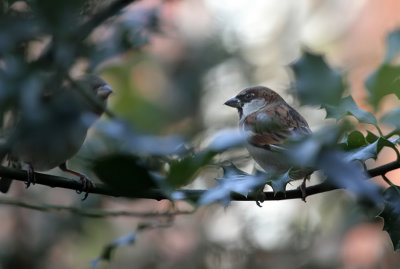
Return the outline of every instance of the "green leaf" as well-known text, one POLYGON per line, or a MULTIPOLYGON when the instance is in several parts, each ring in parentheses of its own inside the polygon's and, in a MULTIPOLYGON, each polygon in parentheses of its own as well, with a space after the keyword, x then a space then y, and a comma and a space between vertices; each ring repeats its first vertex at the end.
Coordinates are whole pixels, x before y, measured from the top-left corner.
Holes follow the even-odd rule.
POLYGON ((372 143, 379 139, 379 136, 376 135, 369 131, 367 131, 366 141, 371 144, 372 143))
POLYGON ((296 89, 299 98, 302 104, 318 105, 325 104, 337 105, 341 98, 344 88, 343 80, 341 74, 329 67, 324 58, 323 55, 310 53, 311 52, 305 52, 300 59, 291 66, 294 72, 296 83, 296 89))
POLYGON ((218 152, 212 151, 204 151, 195 155, 184 158, 180 160, 174 160, 169 162, 170 170, 166 180, 167 185, 174 188, 181 187, 190 183, 201 167, 202 167, 209 163, 212 159, 218 152))
POLYGON ((368 77, 365 83, 365 85, 368 91, 369 95, 368 99, 370 104, 376 109, 377 109, 380 102, 383 97, 390 94, 395 94, 400 99, 400 66, 393 66, 385 64, 382 64, 379 68, 368 77))
POLYGON ((356 131, 351 132, 348 136, 346 142, 346 150, 350 150, 362 147, 368 144, 364 136, 361 132, 356 130, 356 131))
POLYGON ((389 34, 387 37, 386 42, 386 52, 384 60, 384 63, 389 63, 393 61, 399 54, 400 48, 400 29, 397 29, 389 34))
POLYGON ((265 185, 267 175, 263 173, 258 173, 255 175, 251 175, 244 172, 239 169, 232 164, 221 167, 224 171, 223 177, 215 179, 220 183, 218 185, 208 190, 201 196, 198 203, 203 205, 213 203, 219 201, 224 205, 228 205, 231 200, 231 192, 238 193, 246 197, 250 191, 254 190, 259 187, 265 185))
POLYGON ((384 207, 383 211, 378 216, 383 218, 384 222, 383 230, 388 233, 393 244, 394 249, 396 250, 400 249, 400 195, 398 187, 391 186, 384 191, 384 207))
POLYGON ((393 126, 397 128, 400 128, 400 107, 389 112, 381 117, 380 121, 393 126))
POLYGON ((93 162, 93 170, 100 180, 117 191, 129 196, 135 197, 138 194, 146 193, 150 190, 158 187, 158 185, 155 178, 151 176, 147 168, 140 159, 136 156, 125 154, 112 154, 99 158, 93 162))
POLYGON ((326 118, 335 118, 337 121, 348 115, 352 115, 357 118, 359 122, 371 124, 377 126, 377 121, 374 115, 367 111, 360 109, 355 102, 351 95, 341 99, 338 105, 331 105, 327 104, 322 106, 327 112, 326 118))

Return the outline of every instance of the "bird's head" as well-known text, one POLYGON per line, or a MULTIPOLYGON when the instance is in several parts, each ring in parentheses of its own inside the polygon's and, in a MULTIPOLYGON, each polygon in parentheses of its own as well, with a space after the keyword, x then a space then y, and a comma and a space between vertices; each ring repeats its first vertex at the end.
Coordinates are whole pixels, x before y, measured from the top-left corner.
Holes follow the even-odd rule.
POLYGON ((90 110, 99 116, 103 113, 106 106, 109 95, 113 92, 112 88, 101 78, 95 75, 83 75, 76 80, 77 85, 90 93, 93 97, 97 98, 97 105, 94 101, 90 106, 90 110))
POLYGON ((284 101, 282 97, 274 91, 266 87, 260 86, 253 86, 255 87, 250 87, 243 90, 238 94, 234 97, 231 98, 224 103, 226 105, 237 109, 239 113, 239 118, 245 117, 259 110, 268 106, 272 106, 280 102, 284 101))

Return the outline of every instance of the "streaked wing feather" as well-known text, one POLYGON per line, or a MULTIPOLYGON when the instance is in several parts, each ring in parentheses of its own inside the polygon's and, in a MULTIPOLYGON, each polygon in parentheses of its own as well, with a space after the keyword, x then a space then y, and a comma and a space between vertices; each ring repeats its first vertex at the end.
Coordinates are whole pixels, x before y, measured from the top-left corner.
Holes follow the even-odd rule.
POLYGON ((305 119, 295 110, 288 105, 285 104, 278 107, 274 107, 261 114, 259 113, 254 113, 246 117, 244 121, 244 130, 249 133, 248 138, 249 142, 255 146, 264 148, 273 149, 269 146, 282 144, 285 140, 291 136, 298 135, 306 135, 312 133, 305 119))

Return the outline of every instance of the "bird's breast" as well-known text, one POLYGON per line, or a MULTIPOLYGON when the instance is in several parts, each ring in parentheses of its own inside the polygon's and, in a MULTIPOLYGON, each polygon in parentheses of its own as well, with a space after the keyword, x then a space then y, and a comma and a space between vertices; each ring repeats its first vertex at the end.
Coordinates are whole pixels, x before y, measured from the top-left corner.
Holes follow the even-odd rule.
POLYGON ((246 147, 250 154, 256 162, 261 168, 267 172, 273 172, 282 173, 286 172, 289 168, 289 166, 284 157, 282 153, 272 151, 267 149, 256 147, 249 143, 246 143, 246 147))

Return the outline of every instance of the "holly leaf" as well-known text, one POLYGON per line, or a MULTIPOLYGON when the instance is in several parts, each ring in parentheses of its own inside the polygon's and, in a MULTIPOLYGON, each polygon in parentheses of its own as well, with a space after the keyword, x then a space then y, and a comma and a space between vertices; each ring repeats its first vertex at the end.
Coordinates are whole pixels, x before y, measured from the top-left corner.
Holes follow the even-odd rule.
POLYGON ((367 142, 371 144, 372 143, 379 139, 379 136, 376 135, 369 131, 367 131, 367 136, 365 137, 367 142))
POLYGON ((222 167, 224 172, 223 177, 215 179, 220 183, 216 186, 208 190, 200 197, 199 202, 200 205, 210 204, 219 201, 226 206, 230 203, 231 199, 231 193, 238 193, 246 197, 250 191, 254 190, 262 186, 266 183, 266 174, 262 173, 258 173, 255 175, 251 175, 244 172, 239 169, 232 164, 222 167))
POLYGON ((337 105, 339 102, 344 90, 344 85, 342 77, 340 73, 330 68, 322 55, 309 52, 305 52, 299 60, 294 63, 291 67, 294 73, 296 82, 295 87, 299 98, 302 104, 315 105, 326 104, 337 105))
POLYGON ((134 197, 139 194, 143 194, 159 186, 155 177, 151 176, 147 168, 144 164, 143 161, 136 156, 127 154, 112 154, 96 159, 93 163, 93 170, 99 179, 113 189, 125 195, 134 197))
POLYGON ((395 94, 400 99, 400 66, 393 66, 386 64, 382 64, 378 69, 368 76, 367 80, 365 81, 365 85, 368 91, 369 95, 368 100, 371 105, 372 105, 376 111, 380 102, 383 97, 390 94, 395 94))
POLYGON ((400 128, 400 107, 389 112, 381 117, 380 121, 384 123, 389 124, 397 128, 400 128))
POLYGON ((169 162, 170 170, 166 179, 167 185, 173 188, 181 187, 190 183, 193 179, 201 167, 202 167, 209 163, 212 159, 218 152, 212 151, 203 151, 194 155, 178 160, 173 160, 169 162))
POLYGON ((346 142, 345 140, 345 145, 344 149, 347 151, 360 148, 368 144, 364 136, 361 132, 356 130, 356 131, 351 132, 347 137, 346 142))
POLYGON ((368 123, 377 126, 377 121, 374 115, 367 111, 360 109, 355 102, 351 95, 350 95, 342 99, 341 99, 338 105, 323 104, 321 107, 325 109, 327 113, 326 118, 333 118, 337 120, 337 121, 348 115, 354 116, 360 122, 364 123, 368 123))
POLYGON ((393 244, 394 250, 400 249, 400 192, 398 188, 399 187, 391 186, 384 191, 384 208, 382 212, 378 216, 384 219, 384 223, 383 230, 388 233, 393 244))
POLYGON ((376 159, 379 153, 382 149, 384 147, 389 147, 394 148, 396 143, 395 142, 388 139, 382 138, 384 137, 380 137, 372 143, 360 148, 346 153, 346 155, 345 160, 350 161, 358 160, 363 162, 371 158, 376 159))
POLYGON ((322 151, 318 160, 317 167, 327 176, 327 180, 335 186, 347 189, 357 195, 367 199, 375 204, 379 204, 381 200, 380 188, 372 182, 368 181, 368 177, 362 167, 354 162, 346 160, 346 156, 343 152, 331 150, 322 151))
POLYGON ((367 180, 368 178, 362 166, 353 161, 356 159, 365 159, 376 156, 378 142, 369 148, 346 152, 339 150, 336 143, 338 136, 341 132, 341 128, 334 126, 334 128, 326 128, 316 132, 311 136, 299 141, 291 146, 288 151, 289 152, 288 159, 291 159, 294 165, 298 165, 302 167, 308 167, 320 170, 326 175, 328 181, 333 185, 338 187, 347 189, 355 194, 366 198, 374 203, 378 203, 380 199, 379 187, 367 180), (372 152, 371 154, 368 150, 372 152))
POLYGON ((285 193, 287 184, 291 181, 294 180, 289 176, 290 174, 290 170, 287 171, 287 172, 281 175, 278 178, 274 178, 268 181, 267 184, 269 184, 272 188, 275 195, 276 195, 279 193, 285 193))
POLYGON ((208 147, 202 151, 190 156, 188 156, 178 160, 173 160, 169 162, 170 170, 166 179, 166 182, 169 186, 174 188, 183 186, 188 184, 196 175, 200 168, 210 163, 214 156, 231 148, 237 147, 242 145, 244 141, 244 137, 236 130, 223 130, 217 134, 208 147))

